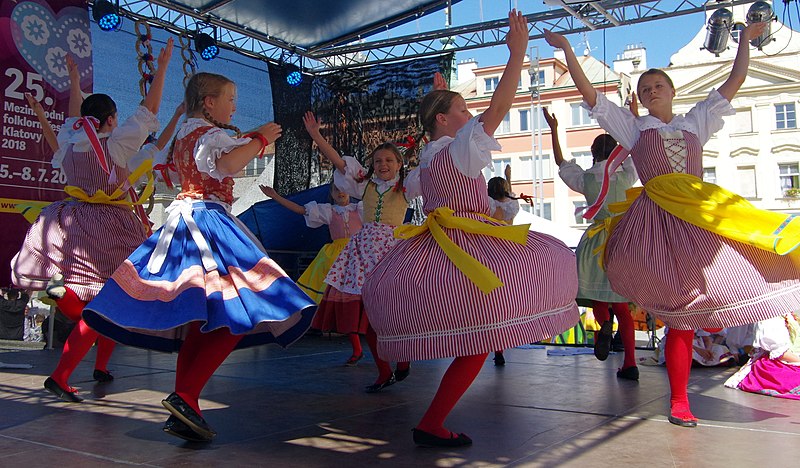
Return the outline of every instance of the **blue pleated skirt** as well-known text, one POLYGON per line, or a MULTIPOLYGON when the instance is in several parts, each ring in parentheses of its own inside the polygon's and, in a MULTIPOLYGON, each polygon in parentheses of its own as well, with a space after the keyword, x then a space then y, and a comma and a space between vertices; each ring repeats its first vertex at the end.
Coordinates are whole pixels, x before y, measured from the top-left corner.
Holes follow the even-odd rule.
POLYGON ((226 205, 208 200, 198 201, 179 200, 170 205, 166 224, 148 239, 119 267, 94 299, 84 309, 83 318, 89 326, 111 339, 127 345, 168 352, 178 351, 192 322, 200 322, 202 333, 222 328, 228 328, 233 335, 244 335, 237 348, 273 343, 286 347, 301 337, 309 327, 317 306, 266 253, 260 243, 244 225, 231 215, 226 205))

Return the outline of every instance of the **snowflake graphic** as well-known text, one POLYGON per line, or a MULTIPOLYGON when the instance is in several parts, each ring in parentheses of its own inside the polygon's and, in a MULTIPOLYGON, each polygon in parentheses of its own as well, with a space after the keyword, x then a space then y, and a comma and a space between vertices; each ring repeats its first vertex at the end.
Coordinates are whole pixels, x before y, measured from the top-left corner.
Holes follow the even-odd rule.
POLYGON ((60 78, 66 77, 68 74, 66 63, 66 58, 67 52, 59 46, 48 49, 45 59, 49 70, 56 76, 60 78))
POLYGON ((23 17, 21 28, 24 32, 25 38, 33 44, 39 46, 46 44, 50 36, 50 32, 45 21, 35 15, 28 15, 23 17))
POLYGON ((86 58, 90 56, 92 51, 91 41, 86 32, 80 29, 71 29, 67 35, 67 43, 69 44, 70 52, 79 58, 86 58))

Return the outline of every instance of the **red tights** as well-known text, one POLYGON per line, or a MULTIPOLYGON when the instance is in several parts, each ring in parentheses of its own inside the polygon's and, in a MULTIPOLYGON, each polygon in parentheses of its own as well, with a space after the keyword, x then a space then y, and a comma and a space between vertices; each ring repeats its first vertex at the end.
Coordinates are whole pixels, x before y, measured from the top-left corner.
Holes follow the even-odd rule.
POLYGON ((486 360, 488 353, 459 357, 455 358, 445 373, 438 389, 429 407, 416 428, 443 438, 450 438, 451 432, 443 427, 446 418, 477 376, 486 360))
MULTIPOLYGON (((367 342, 379 373, 376 384, 385 382, 390 378, 392 371, 390 363, 380 358, 377 352, 377 334, 370 324, 368 327, 366 335, 367 342)), ((405 370, 410 366, 410 362, 397 362, 397 370, 405 370)))
POLYGON ((199 414, 202 414, 199 407, 199 397, 202 390, 212 375, 233 350, 242 337, 241 335, 232 335, 228 328, 222 328, 206 333, 200 332, 200 322, 192 322, 189 326, 189 332, 181 347, 177 360, 175 392, 199 414))
POLYGON ((363 351, 360 340, 360 335, 357 333, 349 333, 349 339, 353 350, 352 355, 355 356, 359 356, 363 354, 363 351))
MULTIPOLYGON (((611 303, 612 310, 619 324, 619 332, 621 336, 624 348, 624 360, 622 368, 636 367, 637 364, 635 354, 635 334, 633 320, 627 303, 611 303)), ((609 303, 596 301, 593 301, 593 311, 596 321, 601 324, 611 319, 608 310, 609 303)))
POLYGON ((55 301, 59 309, 70 319, 77 322, 75 327, 65 342, 60 360, 51 377, 63 388, 67 389, 69 378, 74 370, 91 348, 93 344, 97 342, 95 369, 107 372, 107 366, 115 345, 113 341, 100 335, 85 324, 81 317, 82 311, 87 303, 80 299, 74 291, 65 286, 66 292, 63 297, 55 301))
POLYGON ((692 344, 695 332, 691 330, 679 330, 670 328, 667 333, 665 349, 665 356, 671 394, 670 403, 672 416, 685 420, 698 420, 691 414, 687 392, 692 360, 692 344))

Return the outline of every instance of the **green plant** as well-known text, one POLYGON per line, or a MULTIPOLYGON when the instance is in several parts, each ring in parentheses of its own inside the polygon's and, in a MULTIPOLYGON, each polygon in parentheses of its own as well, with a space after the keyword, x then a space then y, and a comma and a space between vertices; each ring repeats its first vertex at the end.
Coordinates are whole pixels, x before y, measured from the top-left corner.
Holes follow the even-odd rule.
POLYGON ((784 191, 784 193, 785 197, 790 198, 800 198, 800 188, 789 188, 784 191))

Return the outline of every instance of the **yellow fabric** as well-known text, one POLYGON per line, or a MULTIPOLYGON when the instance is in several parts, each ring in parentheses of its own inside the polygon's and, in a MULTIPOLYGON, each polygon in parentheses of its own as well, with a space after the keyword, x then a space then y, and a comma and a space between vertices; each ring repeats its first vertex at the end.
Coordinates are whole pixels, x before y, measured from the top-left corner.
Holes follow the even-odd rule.
POLYGON ((46 201, 27 200, 6 198, 0 198, 0 213, 17 213, 22 214, 29 223, 33 224, 43 209, 52 202, 46 201))
POLYGON ((786 214, 758 209, 745 199, 738 195, 716 185, 704 182, 696 176, 676 173, 654 177, 645 186, 648 196, 665 211, 689 223, 724 237, 781 255, 785 255, 795 250, 800 244, 800 217, 796 218, 786 214))
POLYGON ((350 238, 340 238, 323 246, 313 260, 299 278, 296 282, 301 289, 318 304, 321 302, 326 286, 324 280, 332 265, 347 244, 350 238))
POLYGON ((612 221, 613 217, 612 215, 601 220, 596 220, 586 231, 588 238, 592 238, 601 233, 606 232, 606 239, 591 252, 597 257, 598 265, 603 269, 603 254, 606 241, 611 232, 614 222, 612 221))
POLYGON ((453 264, 475 284, 485 295, 504 285, 496 274, 454 243, 446 234, 442 228, 458 229, 468 233, 489 236, 514 242, 525 246, 530 225, 496 226, 473 219, 455 216, 453 210, 447 207, 440 207, 428 214, 426 221, 422 226, 404 225, 395 229, 394 234, 397 239, 409 239, 428 231, 453 264))
POLYGON ((152 159, 144 160, 127 178, 128 185, 134 185, 139 178, 147 173, 147 183, 138 201, 134 203, 125 197, 126 190, 122 189, 124 185, 120 185, 111 195, 107 194, 102 190, 97 190, 94 195, 89 195, 81 188, 74 186, 65 186, 64 191, 71 197, 82 202, 115 205, 123 205, 131 208, 135 205, 141 205, 148 200, 154 189, 154 181, 152 171, 152 159))

